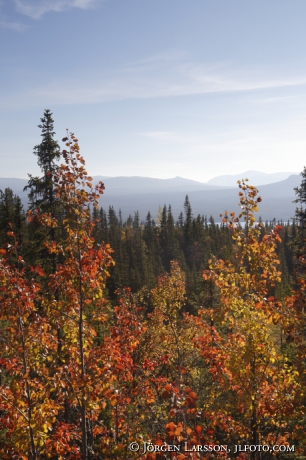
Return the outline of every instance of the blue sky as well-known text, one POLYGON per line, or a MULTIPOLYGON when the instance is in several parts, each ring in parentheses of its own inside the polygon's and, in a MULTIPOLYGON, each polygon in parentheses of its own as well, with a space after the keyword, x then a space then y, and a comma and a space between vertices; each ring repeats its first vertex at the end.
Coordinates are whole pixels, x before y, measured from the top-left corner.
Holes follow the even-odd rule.
POLYGON ((306 0, 259 0, 255 1, 231 0, 0 0, 0 131, 1 177, 27 177, 27 173, 40 174, 32 148, 40 142, 40 131, 37 126, 45 108, 53 112, 57 140, 64 138, 66 127, 77 135, 89 174, 110 176, 137 175, 163 178, 180 176, 204 182, 217 175, 238 173, 251 169, 267 172, 301 171, 306 163, 306 30, 305 26, 306 0))

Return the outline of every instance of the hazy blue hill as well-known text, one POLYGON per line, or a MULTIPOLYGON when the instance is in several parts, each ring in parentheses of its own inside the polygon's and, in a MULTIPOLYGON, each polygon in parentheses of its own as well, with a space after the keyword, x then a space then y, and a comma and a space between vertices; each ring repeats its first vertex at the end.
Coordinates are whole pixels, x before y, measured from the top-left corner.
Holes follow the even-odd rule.
MULTIPOLYGON (((167 205, 171 204, 174 217, 177 218, 183 207, 186 191, 161 193, 163 192, 138 195, 110 196, 106 194, 101 198, 100 203, 103 208, 107 210, 109 205, 113 205, 116 211, 121 210, 124 219, 138 209, 141 219, 145 218, 149 209, 153 217, 156 217, 159 206, 167 205)), ((287 220, 294 216, 296 206, 293 202, 295 196, 294 187, 299 186, 302 178, 298 175, 292 175, 287 179, 280 182, 259 187, 260 194, 264 200, 260 204, 258 216, 261 216, 263 220, 271 220, 275 218, 278 220, 287 220)), ((188 194, 194 215, 201 214, 205 215, 209 218, 211 214, 217 222, 220 220, 219 215, 226 210, 230 212, 233 211, 239 214, 238 199, 238 187, 228 189, 190 191, 188 194)))
MULTIPOLYGON (((94 176, 93 179, 97 181, 101 179, 104 183, 106 188, 105 194, 118 196, 126 194, 135 194, 167 192, 178 192, 183 191, 187 193, 192 191, 224 189, 224 187, 216 185, 204 183, 180 177, 178 177, 167 179, 161 179, 146 177, 135 176, 129 177, 122 176, 116 177, 112 177, 94 176)), ((235 183, 231 184, 235 186, 235 183)))
POLYGON ((269 184, 285 180, 291 175, 295 175, 299 173, 293 172, 284 172, 272 173, 270 174, 257 171, 250 170, 239 174, 229 175, 221 175, 213 178, 208 181, 207 184, 212 185, 227 186, 232 185, 237 183, 237 181, 243 178, 248 178, 250 184, 257 186, 269 184))
POLYGON ((18 195, 22 198, 24 194, 26 196, 27 195, 23 192, 23 188, 28 184, 28 180, 26 179, 12 178, 0 178, 0 190, 4 191, 5 188, 11 188, 14 192, 14 193, 18 195))
MULTIPOLYGON (((180 192, 187 193, 197 190, 214 190, 228 188, 220 186, 210 185, 196 181, 179 177, 167 179, 161 179, 146 177, 135 176, 129 177, 123 176, 119 177, 97 176, 93 176, 93 183, 97 183, 98 181, 102 180, 106 188, 105 193, 108 197, 113 196, 138 195, 156 193, 180 192)), ((12 189, 14 193, 20 196, 24 205, 27 206, 27 192, 22 191, 28 183, 28 179, 8 178, 0 178, 0 190, 3 190, 8 187, 12 189)))
POLYGON ((295 193, 293 189, 298 186, 300 186, 302 178, 299 174, 294 174, 289 176, 286 180, 284 180, 266 185, 262 185, 258 187, 263 197, 266 196, 270 198, 275 198, 291 196, 295 199, 295 193))

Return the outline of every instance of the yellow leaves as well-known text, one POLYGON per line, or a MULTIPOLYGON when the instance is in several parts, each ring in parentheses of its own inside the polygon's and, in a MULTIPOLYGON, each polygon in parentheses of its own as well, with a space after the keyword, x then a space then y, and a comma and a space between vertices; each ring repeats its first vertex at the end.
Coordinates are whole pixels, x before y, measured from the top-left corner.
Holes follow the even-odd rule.
MULTIPOLYGON (((247 185, 243 180, 240 184, 239 198, 242 210, 241 214, 248 225, 243 229, 236 227, 233 233, 236 244, 235 249, 238 264, 233 268, 227 261, 208 259, 209 269, 203 273, 203 279, 212 281, 218 288, 218 295, 216 305, 213 309, 201 311, 201 317, 211 321, 219 331, 224 328, 228 331, 216 348, 203 347, 203 356, 207 365, 211 366, 212 362, 217 364, 211 370, 217 381, 225 388, 235 388, 237 398, 241 407, 247 408, 251 411, 253 406, 249 397, 251 388, 251 394, 256 394, 256 401, 265 398, 265 393, 269 394, 271 380, 275 386, 279 384, 280 378, 284 378, 279 370, 280 361, 279 354, 273 333, 277 328, 273 326, 282 323, 284 319, 282 304, 272 297, 266 299, 268 288, 272 287, 280 278, 281 273, 277 269, 279 262, 276 251, 276 243, 278 242, 280 229, 276 227, 269 235, 262 237, 260 226, 255 226, 255 218, 252 213, 258 211, 257 203, 261 201, 260 197, 256 198, 257 191, 255 187, 247 185), (224 357, 223 365, 220 364, 222 353, 224 357), (214 361, 208 355, 213 352, 214 361), (252 390, 256 387, 256 393, 252 390)), ((275 392, 274 399, 280 398, 275 392)), ((272 403, 272 411, 277 403, 272 403)), ((279 404, 284 402, 278 399, 279 404)))
POLYGON ((177 262, 173 261, 172 260, 171 265, 170 274, 159 277, 158 282, 158 286, 151 291, 153 305, 171 317, 175 316, 184 304, 185 298, 185 283, 184 278, 181 272, 177 262))

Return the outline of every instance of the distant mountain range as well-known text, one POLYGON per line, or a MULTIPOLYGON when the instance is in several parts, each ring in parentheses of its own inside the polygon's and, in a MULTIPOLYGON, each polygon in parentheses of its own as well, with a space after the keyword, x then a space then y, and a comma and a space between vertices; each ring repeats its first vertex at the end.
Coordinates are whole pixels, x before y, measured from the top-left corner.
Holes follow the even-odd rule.
MULTIPOLYGON (((114 196, 119 196, 129 194, 148 194, 157 193, 180 192, 184 191, 184 192, 188 193, 192 191, 209 190, 217 190, 226 188, 223 186, 205 183, 183 178, 178 176, 174 178, 166 179, 160 179, 147 177, 133 176, 129 177, 123 176, 115 177, 93 176, 94 181, 101 180, 104 182, 106 189, 106 194, 114 196)), ((235 187, 235 182, 231 185, 235 187)))
MULTIPOLYGON (((159 206, 172 206, 172 212, 176 219, 182 210, 186 194, 188 194, 194 216, 200 214, 208 217, 212 216, 216 221, 220 220, 219 215, 226 210, 239 213, 238 202, 238 189, 236 184, 237 180, 248 177, 250 184, 258 186, 263 200, 258 214, 264 220, 288 220, 294 216, 296 205, 293 201, 295 197, 294 188, 301 184, 301 176, 297 174, 285 173, 266 174, 255 171, 248 171, 239 175, 225 176, 219 176, 204 183, 178 177, 170 179, 159 179, 135 176, 131 177, 116 177, 94 176, 93 182, 103 181, 106 188, 105 192, 100 201, 101 206, 106 210, 112 205, 117 212, 121 209, 123 218, 127 218, 130 213, 133 217, 135 211, 139 210, 140 218, 144 220, 148 212, 151 212, 152 217, 156 217, 159 206), (272 181, 267 185, 266 180, 272 181), (280 176, 283 180, 277 180, 280 176)), ((5 178, 0 178, 0 190, 10 187, 21 199, 26 209, 28 201, 27 193, 22 190, 28 183, 27 179, 5 178)))
POLYGON ((215 177, 211 179, 207 182, 207 186, 208 185, 231 186, 243 178, 249 178, 249 183, 256 186, 265 185, 285 180, 290 176, 300 174, 297 172, 286 172, 270 173, 270 174, 257 171, 250 170, 240 174, 230 175, 223 175, 215 177))
MULTIPOLYGON (((213 216, 216 222, 221 220, 219 215, 226 210, 230 212, 233 211, 239 214, 238 199, 238 187, 229 188, 227 187, 220 187, 217 189, 187 190, 182 187, 181 191, 174 191, 137 194, 129 194, 118 196, 107 194, 107 182, 105 181, 106 189, 105 194, 101 199, 101 205, 106 211, 111 204, 117 212, 121 208, 123 218, 126 218, 129 214, 134 215, 134 211, 138 209, 141 219, 145 219, 148 211, 155 217, 159 206, 167 205, 171 205, 174 217, 177 218, 180 212, 183 211, 183 206, 186 194, 188 194, 192 209, 195 216, 199 214, 208 217, 213 216)), ((296 197, 294 188, 300 185, 302 178, 298 175, 291 175, 285 180, 267 185, 263 185, 259 187, 260 194, 263 200, 260 204, 258 216, 265 220, 273 220, 273 219, 286 221, 294 216, 296 205, 293 201, 296 197)))

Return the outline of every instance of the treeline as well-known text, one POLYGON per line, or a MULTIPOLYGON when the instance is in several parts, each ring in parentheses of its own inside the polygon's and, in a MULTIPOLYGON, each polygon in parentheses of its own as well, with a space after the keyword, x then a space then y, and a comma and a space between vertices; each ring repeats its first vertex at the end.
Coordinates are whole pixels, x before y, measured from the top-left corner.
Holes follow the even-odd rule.
MULTIPOLYGON (((171 205, 162 207, 159 211, 157 219, 153 219, 149 211, 145 222, 140 222, 138 212, 123 222, 120 211, 118 216, 112 206, 107 212, 102 208, 93 212, 92 217, 95 224, 94 235, 96 243, 109 242, 114 251, 113 257, 116 263, 111 272, 112 276, 107 283, 110 297, 116 289, 128 286, 135 292, 144 287, 152 288, 156 282, 156 277, 170 270, 171 260, 177 260, 185 275, 188 303, 187 308, 192 311, 193 306, 196 310, 205 299, 206 294, 202 274, 207 267, 207 262, 213 256, 235 262, 235 244, 233 238, 233 232, 226 223, 216 224, 211 216, 208 220, 204 215, 193 216, 191 205, 186 195, 184 210, 176 221, 174 220, 171 209, 171 205)), ((282 272, 282 280, 276 289, 276 293, 281 298, 290 293, 293 284, 294 266, 294 243, 296 236, 296 225, 293 219, 293 223, 287 222, 266 222, 261 230, 261 238, 270 232, 277 224, 282 226, 281 239, 277 246, 277 251, 280 261, 280 268, 282 272)))
POLYGON ((63 139, 65 146, 62 152, 54 138, 52 114, 47 110, 41 120, 42 142, 34 148, 42 173, 41 177, 30 177, 28 187, 30 206, 25 216, 19 199, 8 188, 0 195, 0 455, 4 460, 17 459, 33 460, 104 459, 170 460, 228 458, 259 460, 281 459, 289 455, 297 460, 305 459, 306 427, 306 285, 305 210, 306 170, 296 196, 300 205, 294 225, 256 222, 255 216, 262 200, 256 188, 243 179, 238 185, 239 214, 224 212, 220 226, 202 216, 194 217, 187 197, 180 217, 175 223, 170 207, 161 209, 156 222, 149 213, 145 222, 140 222, 137 212, 124 223, 111 207, 107 213, 97 205, 105 187, 102 183, 94 185, 85 168, 85 162, 79 151, 78 140, 72 133, 63 139))
MULTIPOLYGON (((186 195, 183 211, 176 222, 172 216, 171 205, 160 208, 157 219, 153 219, 149 211, 145 221, 140 221, 138 211, 123 222, 120 210, 118 216, 112 206, 106 211, 102 208, 93 210, 91 216, 94 225, 93 236, 97 244, 108 242, 114 251, 113 257, 115 265, 111 272, 111 276, 107 281, 108 295, 110 299, 115 299, 114 293, 117 289, 129 286, 134 293, 145 287, 151 289, 155 285, 157 276, 170 271, 171 260, 177 260, 186 278, 187 303, 186 310, 194 312, 205 300, 206 294, 202 274, 207 267, 207 261, 213 256, 234 262, 235 258, 233 231, 224 223, 216 224, 211 216, 208 220, 205 215, 193 217, 191 203, 186 195)), ((9 223, 11 224, 26 260, 30 263, 40 263, 44 269, 46 261, 42 255, 37 255, 37 238, 43 239, 44 235, 38 235, 33 226, 28 223, 20 198, 8 188, 0 192, 0 245, 4 246, 8 239, 9 223)), ((294 219, 293 222, 265 222, 260 235, 269 234, 276 224, 282 225, 281 240, 277 246, 282 278, 274 293, 281 298, 290 293, 294 283, 294 244, 296 237, 296 225, 294 219)))

